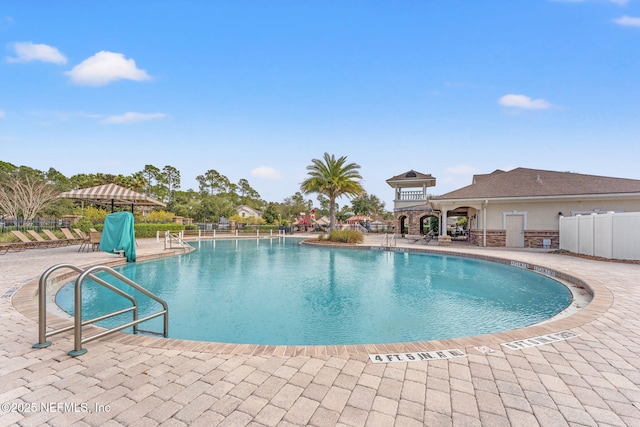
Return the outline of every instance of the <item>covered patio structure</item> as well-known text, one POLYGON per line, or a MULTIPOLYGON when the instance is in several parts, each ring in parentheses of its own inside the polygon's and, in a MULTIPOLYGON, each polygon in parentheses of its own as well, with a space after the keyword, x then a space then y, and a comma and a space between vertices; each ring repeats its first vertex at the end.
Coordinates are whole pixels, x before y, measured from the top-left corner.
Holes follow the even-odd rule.
POLYGON ((115 206, 131 206, 131 213, 135 206, 162 207, 166 206, 164 203, 145 195, 120 186, 116 184, 106 184, 98 186, 80 189, 71 190, 60 194, 60 198, 74 199, 106 206, 111 206, 111 212, 115 212, 115 206))

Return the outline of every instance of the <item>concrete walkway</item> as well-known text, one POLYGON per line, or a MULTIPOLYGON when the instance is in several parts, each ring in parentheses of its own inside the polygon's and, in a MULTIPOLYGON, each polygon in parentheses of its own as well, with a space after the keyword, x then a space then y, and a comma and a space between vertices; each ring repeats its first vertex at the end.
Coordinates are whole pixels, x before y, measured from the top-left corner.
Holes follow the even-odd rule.
MULTIPOLYGON (((76 246, 0 254, 0 425, 106 426, 113 425, 157 426, 209 425, 416 426, 517 426, 639 426, 640 418, 640 265, 601 262, 531 251, 449 247, 428 248, 481 257, 503 258, 573 276, 595 292, 594 298, 587 308, 572 316, 542 325, 507 333, 457 340, 436 341, 397 346, 362 346, 350 348, 237 346, 132 336, 121 333, 86 344, 89 353, 74 359, 66 354, 74 346, 70 333, 52 337, 53 345, 44 349, 31 349, 37 338, 36 280, 46 268, 59 263, 83 265, 118 262, 117 256, 98 252, 78 253, 76 246), (372 363, 367 353, 423 352, 459 348, 467 355, 450 359, 392 363, 372 363), (567 330, 579 336, 538 346, 513 350, 499 344, 567 330), (485 345, 494 351, 487 355, 474 347, 485 345)), ((138 258, 165 253, 162 245, 152 240, 140 240, 138 258)), ((380 246, 374 237, 367 240, 370 245, 380 246)))

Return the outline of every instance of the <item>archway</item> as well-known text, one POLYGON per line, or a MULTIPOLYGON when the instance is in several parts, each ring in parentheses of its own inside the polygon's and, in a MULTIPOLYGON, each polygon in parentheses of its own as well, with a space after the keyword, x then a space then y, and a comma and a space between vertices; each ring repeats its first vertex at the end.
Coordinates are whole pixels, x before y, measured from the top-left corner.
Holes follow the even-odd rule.
POLYGON ((459 206, 452 210, 448 211, 447 234, 451 236, 452 240, 458 240, 467 241, 469 240, 470 232, 475 224, 475 209, 468 206, 459 206))
POLYGON ((405 215, 403 215, 398 218, 399 224, 399 232, 404 235, 408 233, 408 225, 407 221, 408 217, 405 215))
POLYGON ((433 233, 431 234, 437 235, 438 231, 438 217, 432 214, 428 214, 423 216, 419 218, 420 234, 428 234, 431 230, 433 233))

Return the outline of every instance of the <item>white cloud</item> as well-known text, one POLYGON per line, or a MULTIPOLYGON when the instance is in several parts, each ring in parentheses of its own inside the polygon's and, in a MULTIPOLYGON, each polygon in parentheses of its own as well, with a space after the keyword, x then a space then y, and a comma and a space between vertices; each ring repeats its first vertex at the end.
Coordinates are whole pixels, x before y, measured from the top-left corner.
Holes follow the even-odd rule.
POLYGON ((101 121, 101 123, 106 124, 128 124, 149 121, 162 119, 168 116, 162 113, 144 113, 128 112, 122 115, 118 115, 110 116, 101 121))
POLYGON ((473 175, 479 173, 479 169, 475 168, 475 167, 463 164, 462 164, 446 168, 446 172, 454 174, 465 175, 473 175))
POLYGON ((151 78, 144 70, 137 68, 135 61, 132 59, 125 59, 124 54, 106 51, 101 51, 86 59, 71 70, 66 73, 74 84, 93 86, 102 86, 114 81, 122 79, 138 81, 150 80, 151 78))
POLYGON ((44 44, 35 44, 31 42, 17 42, 10 45, 16 53, 16 57, 6 57, 7 62, 19 63, 35 61, 49 62, 59 64, 63 64, 67 63, 67 59, 57 48, 44 44))
POLYGON ((499 104, 508 107, 520 108, 525 109, 547 109, 552 107, 552 104, 542 99, 533 99, 529 97, 524 95, 514 94, 508 94, 503 96, 498 100, 499 104))
POLYGON ((0 119, 2 119, 6 118, 6 112, 1 110, 0 111, 0 119))
POLYGON ((279 171, 275 169, 265 166, 259 166, 251 171, 251 175, 254 177, 261 178, 269 180, 278 180, 282 178, 283 174, 279 171))
POLYGON ((619 25, 640 27, 640 17, 623 16, 619 18, 612 21, 619 25))

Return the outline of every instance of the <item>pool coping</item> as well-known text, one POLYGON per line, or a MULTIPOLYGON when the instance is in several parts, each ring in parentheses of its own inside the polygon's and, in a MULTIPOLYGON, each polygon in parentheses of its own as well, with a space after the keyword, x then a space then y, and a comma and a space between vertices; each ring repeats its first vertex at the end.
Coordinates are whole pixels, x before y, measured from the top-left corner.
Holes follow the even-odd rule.
MULTIPOLYGON (((153 348, 224 354, 291 356, 339 356, 422 352, 452 349, 469 349, 482 346, 494 347, 506 342, 517 341, 579 327, 596 319, 608 310, 613 302, 613 295, 604 285, 581 278, 574 274, 569 274, 541 265, 530 265, 507 256, 486 255, 440 247, 396 247, 384 248, 372 245, 351 245, 347 246, 322 244, 316 246, 352 249, 385 250, 458 256, 510 265, 531 270, 544 269, 548 275, 553 274, 555 278, 569 282, 590 292, 592 296, 591 302, 577 312, 566 317, 512 330, 489 334, 449 339, 380 344, 292 346, 244 344, 196 341, 171 338, 165 338, 117 332, 102 338, 103 341, 153 348)), ((26 283, 12 295, 12 305, 26 317, 38 323, 37 293, 39 279, 26 283)), ((73 320, 60 317, 49 311, 47 315, 47 326, 58 328, 71 325, 73 320)), ((169 253, 156 253, 137 258, 140 262, 182 254, 178 251, 169 253)), ((81 267, 86 268, 95 265, 115 266, 125 264, 127 260, 119 259, 109 262, 90 263, 81 267)), ((104 329, 97 326, 83 327, 83 335, 87 337, 104 329)), ((68 281, 75 273, 68 273, 54 276, 51 283, 68 281)))

